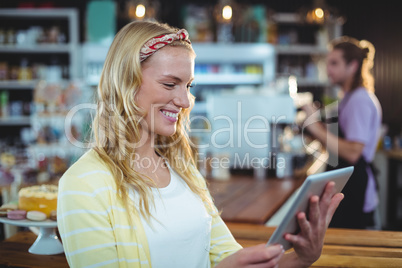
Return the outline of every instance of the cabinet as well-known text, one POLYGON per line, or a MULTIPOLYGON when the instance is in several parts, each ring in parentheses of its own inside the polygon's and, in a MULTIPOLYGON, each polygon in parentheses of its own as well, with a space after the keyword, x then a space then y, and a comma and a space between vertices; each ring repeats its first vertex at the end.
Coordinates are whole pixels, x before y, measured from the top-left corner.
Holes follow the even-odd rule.
POLYGON ((0 118, 0 126, 26 126, 30 124, 30 116, 33 112, 33 90, 40 79, 53 79, 54 81, 74 79, 79 78, 79 40, 78 11, 74 9, 0 9, 0 83, 2 114, 0 118))
POLYGON ((205 100, 208 94, 215 93, 227 89, 232 90, 236 87, 262 87, 266 86, 275 79, 275 52, 274 47, 270 44, 248 44, 242 43, 226 44, 196 43, 192 45, 196 54, 195 65, 195 79, 193 83, 194 87, 191 93, 196 96, 196 103, 193 110, 193 114, 204 114, 206 111, 205 100))
MULTIPOLYGON (((343 21, 334 19, 329 20, 322 24, 308 24, 301 18, 300 14, 294 13, 275 13, 269 21, 268 26, 269 31, 268 41, 275 43, 277 75, 296 75, 298 87, 301 92, 307 91, 312 92, 315 98, 320 100, 323 96, 324 91, 330 87, 327 79, 325 58, 328 52, 327 45, 329 41, 342 35, 342 27, 343 21)), ((333 92, 327 90, 326 95, 333 95, 333 92)))
POLYGON ((328 52, 327 45, 330 40, 342 36, 342 21, 333 19, 327 21, 323 24, 309 24, 303 21, 298 13, 276 13, 267 21, 267 40, 271 43, 227 43, 219 44, 198 43, 192 44, 197 55, 195 73, 195 86, 193 93, 196 97, 197 103, 194 110, 203 109, 203 101, 206 94, 234 86, 267 86, 279 77, 292 75, 297 77, 298 92, 311 92, 316 100, 322 100, 323 95, 334 95, 328 82, 326 71, 326 56, 328 52), (243 72, 238 70, 243 68, 243 72))
POLYGON ((17 183, 25 182, 29 183, 44 182, 56 175, 62 174, 72 161, 82 153, 82 149, 72 146, 66 138, 67 129, 77 137, 84 124, 81 116, 75 116, 73 124, 67 126, 65 122, 67 111, 78 102, 85 100, 83 89, 78 81, 81 71, 80 56, 78 10, 73 8, 62 8, 60 9, 0 9, 0 141, 1 147, 0 152, 2 160, 0 164, 0 182, 3 182, 5 177, 13 175, 17 183), (2 159, 10 159, 7 163, 2 159))

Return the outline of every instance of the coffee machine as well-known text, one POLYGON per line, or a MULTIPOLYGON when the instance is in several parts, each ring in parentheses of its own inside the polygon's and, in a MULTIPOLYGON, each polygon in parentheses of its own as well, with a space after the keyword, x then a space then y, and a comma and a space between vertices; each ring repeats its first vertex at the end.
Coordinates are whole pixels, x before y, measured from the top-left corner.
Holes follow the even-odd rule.
POLYGON ((293 98, 288 94, 266 94, 255 92, 252 94, 241 94, 234 92, 225 93, 212 94, 207 97, 207 116, 211 124, 210 141, 210 146, 209 150, 212 155, 227 155, 229 159, 229 165, 232 170, 245 169, 254 171, 254 176, 260 178, 264 178, 268 176, 285 177, 292 174, 294 154, 294 149, 300 141, 298 139, 292 140, 294 137, 289 134, 289 128, 292 132, 296 117, 296 109, 293 98))

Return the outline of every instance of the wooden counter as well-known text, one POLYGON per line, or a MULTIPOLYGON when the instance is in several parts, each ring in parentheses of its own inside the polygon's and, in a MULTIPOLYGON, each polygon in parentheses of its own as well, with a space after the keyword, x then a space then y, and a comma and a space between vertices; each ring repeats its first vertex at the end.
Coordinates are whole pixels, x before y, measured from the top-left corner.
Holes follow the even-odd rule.
MULTIPOLYGON (((323 251, 320 258, 312 267, 372 267, 378 268, 391 267, 402 267, 402 232, 361 230, 339 229, 328 229, 325 238, 323 251)), ((36 235, 28 231, 18 233, 12 237, 0 243, 0 267, 29 267, 33 268, 54 267, 68 267, 64 254, 52 255, 36 255, 28 253, 28 249, 36 239, 36 235)), ((267 241, 272 234, 275 228, 261 225, 232 223, 227 223, 229 228, 238 242, 244 247, 253 246, 267 241)))
POLYGON ((249 176, 232 176, 230 180, 226 181, 209 180, 208 187, 214 200, 216 206, 222 213, 222 219, 226 222, 234 222, 260 224, 265 224, 272 215, 280 208, 296 189, 300 186, 303 181, 301 178, 295 179, 290 178, 284 179, 268 178, 263 180, 259 180, 249 176))
MULTIPOLYGON (((330 228, 326 233, 322 255, 318 261, 311 266, 314 267, 373 267, 377 268, 392 267, 402 267, 402 232, 385 231, 363 230, 340 229, 330 228)), ((258 225, 228 223, 227 225, 238 242, 244 247, 253 246, 262 243, 266 243, 273 232, 275 228, 258 225)))
POLYGON ((294 176, 280 179, 274 177, 262 179, 257 179, 251 176, 232 175, 230 179, 226 181, 221 181, 209 179, 207 184, 216 206, 221 212, 222 219, 226 222, 248 223, 255 224, 265 224, 278 210, 288 199, 303 182, 308 175, 315 173, 324 165, 324 162, 319 160, 309 160, 304 167, 294 170, 294 176))

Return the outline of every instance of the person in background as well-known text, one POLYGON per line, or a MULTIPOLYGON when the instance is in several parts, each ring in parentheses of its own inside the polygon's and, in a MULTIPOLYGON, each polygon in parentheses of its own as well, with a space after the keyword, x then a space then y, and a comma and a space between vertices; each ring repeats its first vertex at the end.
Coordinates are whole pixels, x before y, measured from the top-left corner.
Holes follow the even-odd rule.
POLYGON ((187 32, 158 22, 130 22, 117 33, 106 57, 97 92, 97 109, 93 124, 94 145, 64 173, 59 183, 58 208, 58 226, 67 260, 71 267, 231 267, 278 267, 279 262, 285 267, 307 267, 317 260, 321 253, 325 232, 333 214, 342 199, 343 194, 335 194, 334 183, 330 181, 321 197, 315 196, 311 198, 308 220, 305 213, 298 213, 297 219, 301 227, 300 233, 293 235, 287 234, 286 239, 293 243, 295 251, 285 254, 280 245, 267 246, 263 244, 243 249, 236 241, 219 215, 206 186, 206 182, 196 167, 188 138, 186 134, 190 111, 195 101, 189 90, 194 77, 195 53, 192 48, 187 32))
MULTIPOLYGON (((327 170, 335 169, 354 165, 354 171, 343 191, 345 197, 336 212, 329 227, 364 229, 371 228, 375 225, 374 213, 378 204, 377 189, 377 184, 375 180, 375 170, 372 164, 379 138, 382 118, 382 110, 379 102, 374 93, 374 79, 371 73, 375 51, 374 46, 366 40, 359 41, 353 38, 345 36, 331 42, 331 48, 327 58, 327 73, 331 82, 341 87, 344 96, 338 107, 338 135, 333 134, 319 121, 307 125, 307 129, 312 136, 316 138, 326 146, 329 153, 337 157, 338 166, 327 165, 327 170)), ((303 106, 308 118, 317 115, 316 110, 312 105, 303 106)))

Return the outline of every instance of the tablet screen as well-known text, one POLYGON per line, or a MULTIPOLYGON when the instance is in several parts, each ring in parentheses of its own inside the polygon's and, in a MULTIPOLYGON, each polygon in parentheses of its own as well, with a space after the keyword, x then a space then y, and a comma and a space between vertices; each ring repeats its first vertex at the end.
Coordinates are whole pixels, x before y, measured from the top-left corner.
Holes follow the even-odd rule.
POLYGON ((310 197, 314 195, 321 196, 327 183, 331 180, 335 182, 336 193, 340 193, 353 172, 354 168, 353 166, 325 172, 308 176, 299 189, 284 217, 272 235, 266 245, 278 244, 276 243, 282 244, 285 250, 291 249, 292 244, 287 241, 283 238, 284 234, 289 233, 293 234, 297 233, 299 228, 296 217, 297 213, 304 212, 308 215, 308 210, 307 212, 310 197))

